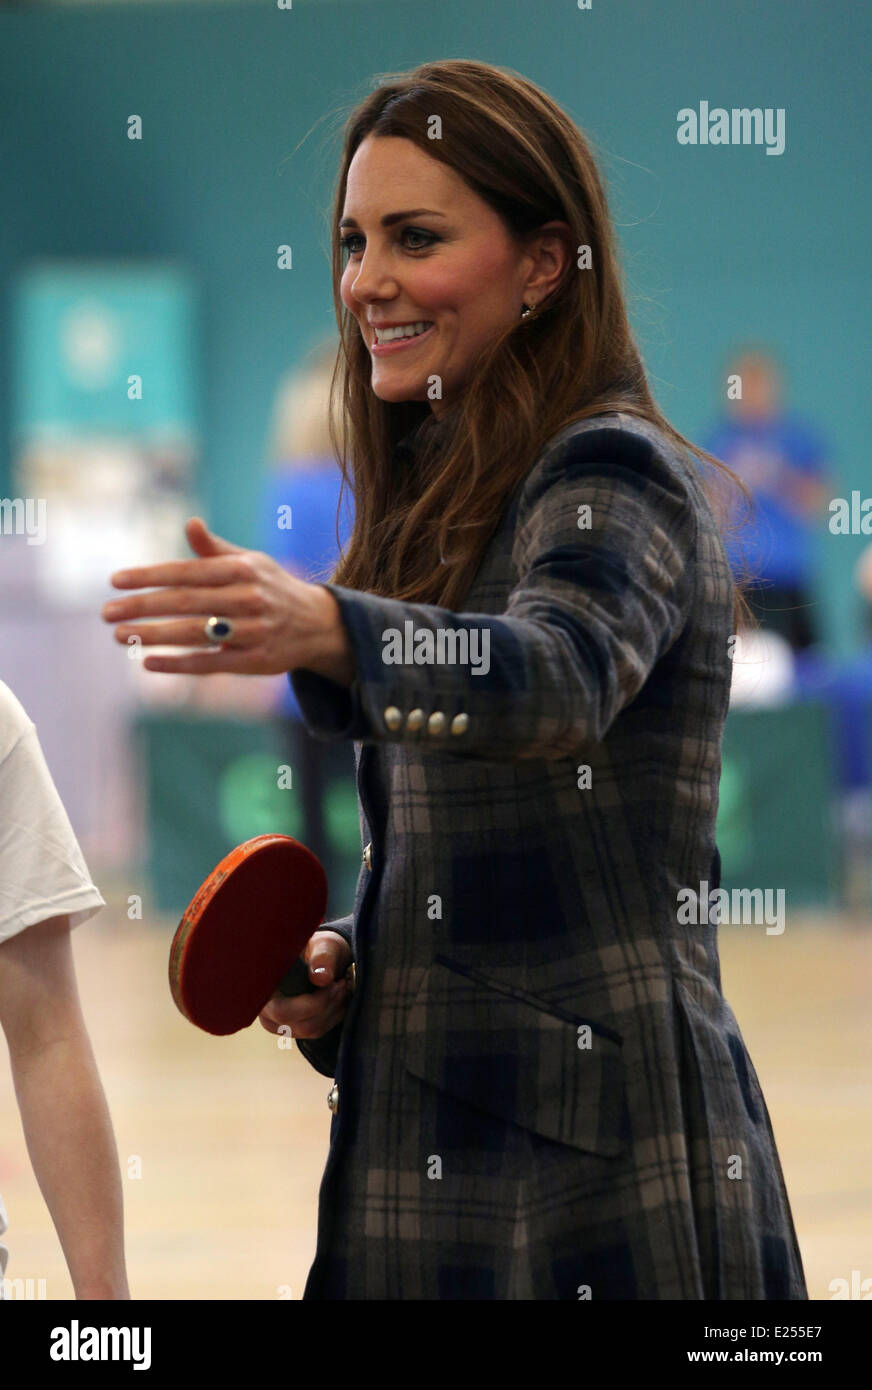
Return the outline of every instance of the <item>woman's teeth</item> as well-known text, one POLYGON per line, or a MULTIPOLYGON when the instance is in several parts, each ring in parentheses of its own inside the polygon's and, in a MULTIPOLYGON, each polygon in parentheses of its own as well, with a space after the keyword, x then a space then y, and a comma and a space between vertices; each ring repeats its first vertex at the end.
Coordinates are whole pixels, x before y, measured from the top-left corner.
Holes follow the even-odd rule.
POLYGON ((416 321, 418 322, 381 329, 374 327, 376 342, 380 344, 404 337, 413 337, 419 335, 433 324, 429 321, 416 321))

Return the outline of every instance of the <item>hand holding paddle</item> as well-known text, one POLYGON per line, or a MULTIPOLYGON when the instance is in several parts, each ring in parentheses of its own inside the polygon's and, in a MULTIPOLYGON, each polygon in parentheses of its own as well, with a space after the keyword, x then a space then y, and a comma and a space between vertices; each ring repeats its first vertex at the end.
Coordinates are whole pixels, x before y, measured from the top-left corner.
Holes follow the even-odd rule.
POLYGON ((316 931, 299 963, 305 963, 315 991, 290 998, 284 989, 275 993, 258 1016, 265 1030, 275 1034, 282 1028, 290 1028, 293 1038, 311 1039, 323 1037, 342 1021, 351 993, 353 975, 348 971, 352 961, 352 952, 344 937, 328 929, 316 931))
MULTIPOLYGON (((249 1026, 279 995, 292 996, 317 991, 322 978, 329 986, 338 981, 338 971, 348 969, 352 955, 342 937, 327 930, 317 934, 327 902, 327 879, 317 856, 290 836, 269 834, 256 837, 235 848, 213 870, 189 905, 174 936, 168 965, 171 992, 180 1011, 194 1024, 212 1034, 225 1035, 249 1026)), ((353 966, 347 983, 338 984, 317 1003, 300 1001, 290 1013, 308 1028, 317 1027, 319 1018, 333 1028, 344 1010, 336 1005, 353 990, 353 966)), ((300 1036, 320 1036, 310 1030, 300 1036)))

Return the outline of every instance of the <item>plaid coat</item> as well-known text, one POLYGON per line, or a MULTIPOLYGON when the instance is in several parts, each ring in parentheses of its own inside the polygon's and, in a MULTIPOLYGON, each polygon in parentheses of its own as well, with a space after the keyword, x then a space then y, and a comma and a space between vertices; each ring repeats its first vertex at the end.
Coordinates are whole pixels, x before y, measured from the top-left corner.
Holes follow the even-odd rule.
POLYGON ((735 1018, 721 991, 716 925, 681 925, 678 893, 720 880, 715 831, 723 722, 730 692, 731 579, 721 540, 695 470, 655 426, 613 413, 570 425, 552 439, 511 496, 460 614, 333 586, 357 661, 351 690, 301 668, 290 675, 307 727, 318 739, 353 739, 364 856, 352 915, 331 924, 352 942, 358 983, 342 1026, 299 1049, 339 1090, 320 1196, 317 1251, 303 1297, 325 1299, 806 1299, 803 1270, 768 1111, 735 1018), (421 649, 449 629, 469 643, 424 664, 383 660, 391 629, 411 633, 421 649))

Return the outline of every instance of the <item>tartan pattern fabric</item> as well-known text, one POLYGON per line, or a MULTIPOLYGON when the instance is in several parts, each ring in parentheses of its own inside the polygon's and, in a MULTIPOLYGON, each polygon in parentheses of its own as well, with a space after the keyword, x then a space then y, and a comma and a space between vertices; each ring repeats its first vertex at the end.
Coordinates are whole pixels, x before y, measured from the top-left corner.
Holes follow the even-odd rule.
POLYGON ((721 992, 716 923, 680 924, 678 892, 720 878, 715 833, 722 732, 730 685, 731 585, 723 545, 694 467, 654 425, 611 413, 569 425, 551 440, 508 499, 461 613, 327 585, 339 604, 357 665, 350 690, 305 669, 289 673, 308 729, 315 738, 354 740, 362 844, 371 843, 372 868, 362 867, 352 913, 332 926, 350 939, 358 982, 343 1024, 324 1038, 298 1043, 308 1061, 339 1085, 320 1197, 317 1252, 303 1296, 318 1299, 806 1299, 804 1275, 769 1115, 735 1017, 721 992), (477 675, 469 663, 392 664, 383 660, 385 632, 411 623, 413 632, 489 634, 489 670, 477 675), (446 716, 441 733, 428 722, 436 711, 446 716))

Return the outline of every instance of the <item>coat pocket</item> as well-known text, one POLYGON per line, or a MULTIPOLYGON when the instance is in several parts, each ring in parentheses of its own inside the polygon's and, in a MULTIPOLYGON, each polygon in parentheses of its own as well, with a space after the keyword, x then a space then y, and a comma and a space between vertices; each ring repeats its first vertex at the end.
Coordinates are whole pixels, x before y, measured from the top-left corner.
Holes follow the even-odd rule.
POLYGON ((407 1014, 405 1064, 410 1074, 490 1114, 555 1141, 606 1157, 622 1153, 628 1141, 622 1037, 612 1029, 568 1012, 439 955, 427 971, 407 1014))

